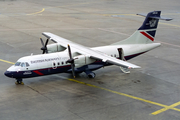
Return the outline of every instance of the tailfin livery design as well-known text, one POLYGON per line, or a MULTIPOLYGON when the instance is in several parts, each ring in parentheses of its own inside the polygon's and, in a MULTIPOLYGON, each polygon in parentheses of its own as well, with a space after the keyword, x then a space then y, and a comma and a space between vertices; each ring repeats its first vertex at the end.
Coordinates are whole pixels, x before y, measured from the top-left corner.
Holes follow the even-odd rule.
MULTIPOLYGON (((142 30, 155 29, 157 28, 159 20, 158 18, 160 18, 161 11, 156 11, 148 13, 142 25, 138 30, 142 30)), ((138 15, 145 16, 142 14, 136 14, 138 15)))
POLYGON ((159 20, 164 20, 168 21, 173 19, 169 18, 165 18, 160 16, 161 15, 161 11, 154 11, 147 14, 148 15, 140 14, 136 14, 138 15, 146 17, 141 27, 137 30, 128 38, 124 40, 113 44, 113 45, 124 44, 143 44, 152 43, 154 40, 158 24, 159 20))

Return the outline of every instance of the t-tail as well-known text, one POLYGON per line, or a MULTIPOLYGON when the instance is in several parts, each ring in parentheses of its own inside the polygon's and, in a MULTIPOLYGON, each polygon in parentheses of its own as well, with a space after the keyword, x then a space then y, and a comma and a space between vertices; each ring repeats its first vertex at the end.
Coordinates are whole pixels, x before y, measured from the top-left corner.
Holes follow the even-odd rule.
POLYGON ((143 14, 136 14, 138 15, 146 17, 141 27, 137 30, 128 38, 122 41, 120 41, 116 43, 112 44, 114 45, 123 44, 146 44, 154 42, 155 37, 156 33, 156 32, 158 25, 159 20, 164 20, 168 21, 172 20, 171 18, 167 18, 161 17, 161 11, 152 11, 154 12, 149 12, 147 15, 143 14))

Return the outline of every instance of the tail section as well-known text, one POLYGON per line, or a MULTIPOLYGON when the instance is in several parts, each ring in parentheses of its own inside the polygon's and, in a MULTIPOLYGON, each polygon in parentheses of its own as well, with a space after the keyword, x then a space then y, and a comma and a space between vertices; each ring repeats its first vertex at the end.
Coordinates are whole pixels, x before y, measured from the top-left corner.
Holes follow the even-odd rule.
POLYGON ((158 25, 159 20, 164 20, 168 21, 173 19, 169 18, 164 18, 160 16, 161 12, 162 11, 152 11, 154 12, 150 12, 146 15, 142 14, 136 14, 139 15, 146 17, 141 27, 137 30, 128 38, 124 40, 113 44, 113 45, 124 44, 145 44, 152 43, 154 40, 156 32, 158 25))

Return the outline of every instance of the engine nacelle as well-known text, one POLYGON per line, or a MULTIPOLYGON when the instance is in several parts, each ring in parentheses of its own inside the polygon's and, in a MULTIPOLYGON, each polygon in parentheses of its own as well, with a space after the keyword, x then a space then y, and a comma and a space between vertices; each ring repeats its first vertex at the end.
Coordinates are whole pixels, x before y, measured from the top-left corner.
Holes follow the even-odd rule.
POLYGON ((75 61, 74 61, 76 69, 77 68, 82 67, 82 66, 90 64, 96 61, 97 60, 87 57, 89 56, 84 55, 81 55, 74 57, 75 61))
POLYGON ((66 48, 62 46, 57 43, 52 44, 48 45, 47 46, 48 53, 52 53, 57 52, 64 51, 66 48))

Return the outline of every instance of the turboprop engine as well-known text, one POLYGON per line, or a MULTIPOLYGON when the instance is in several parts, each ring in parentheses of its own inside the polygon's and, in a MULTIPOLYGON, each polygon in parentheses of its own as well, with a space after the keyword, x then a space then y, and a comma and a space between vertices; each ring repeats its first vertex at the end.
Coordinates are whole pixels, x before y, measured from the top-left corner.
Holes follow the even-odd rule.
POLYGON ((74 63, 76 68, 82 67, 82 66, 90 64, 96 61, 97 60, 87 57, 89 56, 84 55, 81 55, 74 57, 74 63))
POLYGON ((42 54, 46 54, 44 53, 48 54, 46 53, 52 53, 57 52, 64 51, 66 48, 57 43, 52 44, 48 45, 49 39, 47 39, 45 43, 43 41, 41 37, 40 39, 42 46, 41 50, 43 51, 42 54))
MULTIPOLYGON (((74 77, 75 79, 75 66, 77 68, 81 67, 85 65, 87 65, 96 61, 96 60, 89 58, 89 56, 84 55, 80 55, 73 57, 72 56, 70 45, 68 43, 68 47, 66 48, 68 48, 69 58, 66 62, 66 63, 70 63, 71 65, 72 70, 72 74, 74 77)), ((95 76, 94 74, 93 76, 95 76)))
POLYGON ((52 53, 57 52, 64 51, 66 48, 62 46, 57 43, 53 43, 55 44, 51 44, 47 45, 47 49, 48 53, 52 53))

